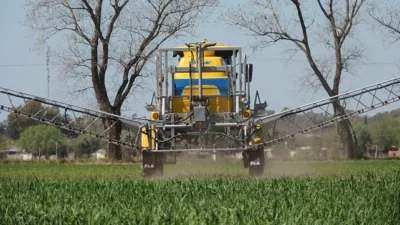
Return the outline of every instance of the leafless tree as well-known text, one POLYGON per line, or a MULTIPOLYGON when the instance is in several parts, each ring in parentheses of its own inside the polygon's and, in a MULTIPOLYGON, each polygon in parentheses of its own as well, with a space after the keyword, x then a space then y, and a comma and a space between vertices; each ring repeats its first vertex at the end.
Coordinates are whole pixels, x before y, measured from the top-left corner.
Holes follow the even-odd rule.
MULTIPOLYGON (((27 15, 26 23, 33 31, 39 47, 56 36, 66 37, 64 45, 58 47, 57 51, 54 55, 58 55, 58 63, 64 66, 64 72, 70 78, 86 81, 85 79, 91 80, 90 85, 80 90, 94 90, 95 97, 100 110, 118 115, 121 115, 121 108, 127 98, 131 93, 135 83, 143 74, 146 63, 161 44, 172 38, 192 32, 202 11, 217 4, 218 0, 29 0, 26 4, 27 15), (118 86, 114 89, 109 85, 118 82, 118 86)), ((121 159, 121 146, 109 144, 109 155, 115 159, 121 159)), ((108 132, 112 139, 120 139, 121 133, 121 124, 117 124, 108 132)))
POLYGON ((378 25, 389 35, 388 39, 392 39, 392 43, 398 42, 400 39, 400 2, 396 1, 379 1, 377 2, 373 2, 370 6, 369 14, 378 25))
MULTIPOLYGON (((303 53, 307 60, 312 72, 310 79, 315 78, 318 82, 318 87, 322 87, 330 97, 339 94, 339 87, 344 73, 347 72, 351 65, 359 60, 362 55, 362 49, 355 45, 351 46, 346 44, 352 35, 355 27, 360 21, 359 15, 365 0, 345 0, 341 1, 329 0, 314 0, 310 1, 288 0, 249 0, 247 5, 229 10, 230 18, 226 20, 228 24, 241 28, 248 32, 257 39, 255 47, 262 48, 278 42, 282 42, 286 41, 292 43, 296 52, 299 51, 303 53), (324 61, 320 62, 315 49, 321 48, 321 44, 325 52, 330 52, 331 56, 330 61, 324 61)), ((342 140, 346 156, 349 158, 355 157, 356 139, 352 126, 349 120, 345 120, 337 125, 337 130, 342 140)), ((339 102, 332 102, 334 108, 335 116, 342 115, 346 112, 344 108, 339 102)))

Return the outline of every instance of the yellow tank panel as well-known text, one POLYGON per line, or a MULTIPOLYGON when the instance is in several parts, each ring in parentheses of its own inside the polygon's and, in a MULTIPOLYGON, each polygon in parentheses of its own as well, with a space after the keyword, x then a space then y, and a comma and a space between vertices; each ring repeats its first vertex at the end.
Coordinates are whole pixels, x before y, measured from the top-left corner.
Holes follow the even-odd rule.
MULTIPOLYGON (((219 92, 216 86, 212 85, 203 85, 203 95, 206 96, 218 96, 219 94, 219 92)), ((198 85, 193 85, 192 94, 194 96, 198 96, 199 94, 198 85)), ((183 95, 181 96, 190 96, 190 87, 186 87, 183 91, 183 95)))
MULTIPOLYGON (((223 59, 220 57, 204 57, 204 61, 205 67, 212 67, 223 66, 224 64, 223 59)), ((225 72, 204 72, 203 74, 203 78, 216 78, 227 77, 225 72)), ((191 60, 191 57, 184 57, 180 59, 178 66, 179 67, 189 67, 189 64, 191 60)), ((174 79, 188 79, 190 78, 189 73, 175 73, 174 79)), ((198 73, 192 73, 192 79, 198 79, 198 73)), ((197 63, 191 65, 193 68, 197 68, 197 63)), ((196 58, 194 58, 195 63, 196 62, 196 58)))
MULTIPOLYGON (((229 80, 225 72, 203 72, 202 76, 203 92, 203 96, 209 96, 209 109, 211 113, 227 112, 231 111, 232 100, 229 94, 229 80)), ((172 100, 172 109, 173 113, 186 113, 190 111, 189 97, 190 95, 190 78, 192 79, 192 92, 193 96, 198 96, 198 83, 199 74, 194 72, 190 75, 188 71, 184 73, 174 73, 174 88, 175 96, 172 100)), ((214 46, 208 48, 211 49, 203 52, 204 58, 203 62, 205 67, 220 67, 226 65, 224 59, 220 56, 215 56, 216 52, 212 50, 213 48, 234 47, 221 44, 217 44, 214 46)), ((184 50, 179 53, 181 57, 178 64, 178 67, 184 67, 188 68, 190 66, 190 62, 193 61, 192 67, 197 69, 197 51, 190 52, 189 50, 184 50)), ((187 48, 187 46, 180 46, 176 48, 187 48)), ((210 44, 208 42, 204 44, 210 44)))
MULTIPOLYGON (((210 97, 209 100, 209 106, 208 108, 211 113, 213 113, 230 112, 231 110, 231 98, 229 97, 210 97)), ((182 97, 178 98, 173 98, 172 103, 173 113, 186 113, 190 112, 189 98, 187 97, 182 97)))

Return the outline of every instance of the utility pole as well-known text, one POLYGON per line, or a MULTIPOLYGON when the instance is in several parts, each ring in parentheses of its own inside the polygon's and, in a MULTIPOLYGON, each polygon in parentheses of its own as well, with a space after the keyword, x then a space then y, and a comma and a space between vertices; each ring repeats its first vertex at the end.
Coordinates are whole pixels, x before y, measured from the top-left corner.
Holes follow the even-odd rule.
POLYGON ((56 146, 56 159, 58 159, 58 142, 53 140, 50 141, 55 142, 56 146))
POLYGON ((49 66, 50 62, 50 46, 47 46, 46 59, 47 75, 47 98, 50 98, 50 70, 49 66))

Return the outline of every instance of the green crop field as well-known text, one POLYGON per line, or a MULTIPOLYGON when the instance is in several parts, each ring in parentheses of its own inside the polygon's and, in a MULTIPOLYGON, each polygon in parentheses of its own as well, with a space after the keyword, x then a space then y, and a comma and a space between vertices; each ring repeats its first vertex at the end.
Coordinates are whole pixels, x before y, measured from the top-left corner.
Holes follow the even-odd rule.
POLYGON ((400 224, 400 161, 386 160, 382 161, 301 162, 269 163, 266 169, 267 173, 264 178, 250 179, 247 175, 247 171, 238 163, 211 163, 167 165, 165 169, 165 178, 154 180, 142 179, 140 166, 136 164, 110 165, 39 163, 0 163, 0 224, 169 224, 392 224, 400 224))

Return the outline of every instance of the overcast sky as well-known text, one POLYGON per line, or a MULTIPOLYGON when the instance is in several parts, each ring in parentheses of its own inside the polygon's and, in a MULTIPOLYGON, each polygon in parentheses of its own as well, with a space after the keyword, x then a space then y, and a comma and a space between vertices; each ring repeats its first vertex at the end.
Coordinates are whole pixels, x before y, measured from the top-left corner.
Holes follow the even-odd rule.
MULTIPOLYGON (((261 53, 253 54, 249 46, 254 40, 243 32, 223 25, 217 21, 215 16, 210 16, 215 23, 200 24, 197 33, 197 37, 191 37, 188 41, 199 41, 206 38, 211 42, 216 42, 244 47, 244 52, 252 57, 255 70, 252 86, 253 94, 258 88, 262 99, 268 100, 269 108, 280 111, 284 106, 293 107, 327 97, 326 93, 322 92, 317 93, 300 91, 298 78, 305 73, 304 69, 307 65, 304 56, 299 53, 292 62, 284 61, 289 56, 283 52, 292 46, 288 42, 263 49, 261 53)), ((44 53, 33 51, 34 43, 29 34, 29 30, 23 26, 25 14, 23 6, 25 1, 21 0, 2 1, 0 12, 0 86, 44 97, 47 97, 47 82, 46 57, 44 53)), ((399 76, 399 69, 398 64, 400 57, 399 53, 400 47, 399 43, 391 45, 384 44, 382 35, 368 27, 360 27, 357 32, 360 41, 365 45, 367 58, 363 60, 368 63, 357 66, 357 75, 345 77, 341 90, 342 92, 399 76)), ((50 87, 50 98, 67 102, 82 106, 87 104, 81 99, 66 99, 62 91, 63 85, 57 81, 57 75, 54 71, 50 71, 51 76, 50 87)), ((136 107, 136 113, 142 116, 148 115, 143 106, 145 101, 150 102, 150 96, 140 96, 140 93, 134 93, 140 100, 141 107, 136 107)), ((222 4, 232 5, 245 1, 233 0, 221 0, 222 4)), ((4 113, 0 115, 0 120, 5 119, 4 113)), ((184 43, 173 43, 170 45, 181 45, 184 43)), ((5 101, 4 97, 0 97, 0 101, 5 101)), ((148 88, 155 89, 152 86, 148 88)))

